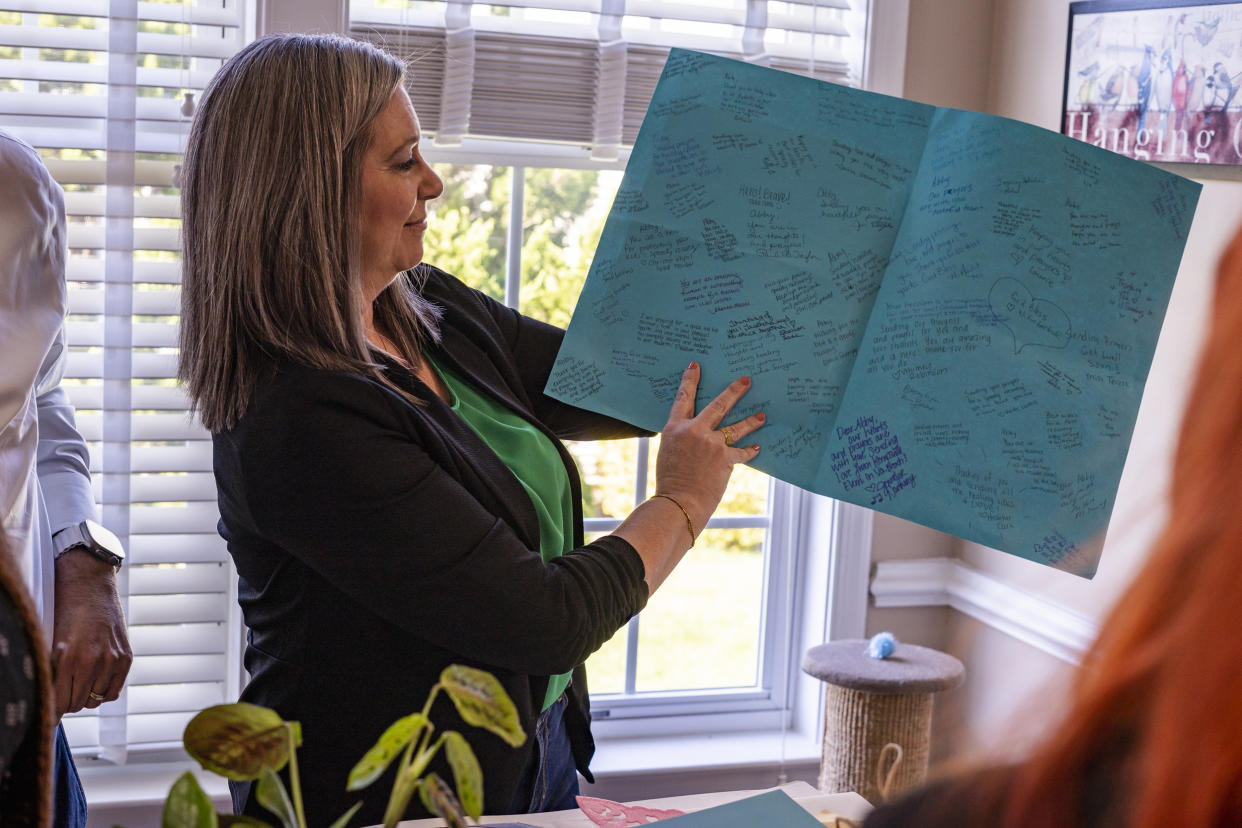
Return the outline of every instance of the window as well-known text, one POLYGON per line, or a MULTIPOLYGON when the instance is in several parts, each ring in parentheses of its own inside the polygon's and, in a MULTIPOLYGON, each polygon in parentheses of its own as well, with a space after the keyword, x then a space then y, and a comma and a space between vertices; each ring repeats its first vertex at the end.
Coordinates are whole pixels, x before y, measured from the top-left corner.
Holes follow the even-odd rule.
MULTIPOLYGON (((408 87, 429 142, 426 152, 445 180, 444 196, 431 204, 434 219, 427 243, 427 259, 527 314, 561 325, 568 323, 624 163, 671 45, 695 48, 840 82, 855 83, 861 69, 861 25, 866 16, 843 2, 770 2, 766 0, 513 0, 498 3, 362 0, 350 4, 350 31, 411 60, 408 87)), ((795 583, 802 516, 810 496, 749 469, 739 469, 720 508, 691 553, 645 610, 588 662, 595 715, 608 720, 650 721, 670 716, 732 714, 712 727, 775 727, 787 720, 800 651, 791 642, 803 586, 795 583)), ((656 440, 571 445, 583 476, 588 536, 606 533, 652 492, 656 440)))
POLYGON ((217 533, 210 441, 204 431, 185 417, 186 399, 175 383, 179 297, 177 164, 189 122, 188 94, 201 89, 225 58, 242 45, 245 7, 237 0, 38 0, 0 0, 0 125, 37 148, 65 192, 68 221, 70 308, 66 326, 69 354, 64 383, 76 407, 78 424, 89 445, 95 494, 106 524, 120 535, 130 555, 119 579, 135 658, 126 689, 119 701, 65 718, 66 732, 77 755, 123 762, 129 752, 144 755, 178 746, 185 722, 200 708, 234 698, 238 690, 239 634, 228 555, 217 533))
MULTIPOLYGON (((760 685, 760 642, 764 624, 765 543, 771 523, 768 477, 741 467, 716 518, 710 523, 689 560, 683 564, 647 610, 588 663, 595 695, 730 688, 753 688, 760 685)), ((561 326, 568 324, 620 177, 619 171, 443 164, 436 169, 445 182, 444 195, 430 204, 432 216, 426 244, 428 260, 527 314, 561 326), (520 276, 507 289, 506 268, 520 276), (508 255, 510 238, 517 249, 508 255), (508 227, 519 229, 511 238, 508 227)), ((613 530, 623 517, 654 490, 654 462, 657 440, 579 443, 569 446, 582 472, 587 530, 594 536, 613 530)))
MULTIPOLYGON (((594 712, 598 719, 628 720, 689 714, 743 714, 713 727, 778 727, 789 704, 786 695, 801 647, 791 641, 795 585, 791 576, 801 564, 793 559, 799 514, 808 495, 748 468, 738 467, 721 506, 692 551, 645 610, 588 661, 594 712)), ((472 150, 428 147, 427 154, 445 183, 444 194, 431 204, 425 259, 527 314, 563 326, 569 321, 622 173, 614 169, 575 169, 440 162, 436 158, 471 157, 472 150)), ((657 439, 572 443, 569 448, 582 472, 587 539, 609 532, 653 491, 657 439)))

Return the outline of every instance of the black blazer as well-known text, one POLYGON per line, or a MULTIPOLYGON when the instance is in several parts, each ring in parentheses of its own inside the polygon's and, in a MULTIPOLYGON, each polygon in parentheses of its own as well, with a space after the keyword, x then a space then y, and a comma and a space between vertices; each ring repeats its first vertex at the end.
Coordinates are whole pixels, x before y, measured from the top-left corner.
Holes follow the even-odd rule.
MULTIPOLYGON (((611 536, 583 545, 580 477, 559 439, 598 439, 645 434, 632 426, 558 402, 542 394, 564 331, 520 315, 436 269, 423 265, 423 295, 443 308, 442 340, 430 353, 501 403, 546 431, 560 451, 571 481, 575 523, 575 550, 545 565, 539 556, 538 520, 528 495, 508 468, 450 408, 408 371, 392 363, 389 376, 427 404, 418 407, 371 378, 283 362, 257 392, 236 428, 214 435, 214 463, 223 535, 239 573, 239 599, 249 631, 245 662, 252 679, 240 697, 301 722, 304 740, 298 759, 308 819, 326 825, 362 797, 366 802, 354 824, 379 823, 392 784, 392 770, 360 795, 345 792, 347 773, 391 722, 420 708, 443 668, 455 662, 494 672, 515 702, 529 740, 519 749, 462 722, 443 693, 430 715, 438 731, 457 729, 471 742, 484 771, 485 810, 494 814, 511 810, 534 746, 534 727, 550 675, 575 670, 566 717, 578 769, 588 778, 593 745, 583 661, 646 604, 643 563, 629 543, 611 536)), ((234 789, 235 805, 261 814, 246 784, 234 789)), ((406 818, 426 816, 415 796, 406 818)), ((452 779, 442 757, 431 768, 452 779)))

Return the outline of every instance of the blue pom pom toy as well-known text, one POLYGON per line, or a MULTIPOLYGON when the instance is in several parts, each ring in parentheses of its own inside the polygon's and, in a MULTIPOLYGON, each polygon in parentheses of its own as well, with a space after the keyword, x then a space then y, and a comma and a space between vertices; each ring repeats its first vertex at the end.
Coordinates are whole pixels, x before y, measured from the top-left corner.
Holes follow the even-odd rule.
POLYGON ((868 646, 868 655, 873 658, 880 659, 885 659, 893 654, 897 642, 893 634, 886 632, 876 633, 869 641, 868 646))

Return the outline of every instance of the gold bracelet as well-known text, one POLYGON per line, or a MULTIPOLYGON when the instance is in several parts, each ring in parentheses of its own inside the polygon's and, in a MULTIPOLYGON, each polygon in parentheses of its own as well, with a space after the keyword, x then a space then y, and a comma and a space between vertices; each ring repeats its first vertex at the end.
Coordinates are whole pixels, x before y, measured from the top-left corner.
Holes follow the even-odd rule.
POLYGON ((697 535, 690 517, 687 511, 681 503, 673 497, 666 494, 656 493, 652 497, 658 497, 671 501, 681 511, 685 519, 687 527, 691 537, 691 548, 697 539, 697 535))

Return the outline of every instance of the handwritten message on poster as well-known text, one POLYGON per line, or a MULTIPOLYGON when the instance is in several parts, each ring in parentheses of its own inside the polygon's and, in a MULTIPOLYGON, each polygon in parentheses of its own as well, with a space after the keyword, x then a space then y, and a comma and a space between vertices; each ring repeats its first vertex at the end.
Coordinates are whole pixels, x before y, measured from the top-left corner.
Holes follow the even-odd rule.
POLYGON ((796 485, 1088 577, 1098 564, 1098 547, 1087 547, 1107 526, 1150 363, 1199 193, 1197 184, 1040 128, 995 116, 923 105, 693 52, 673 50, 653 97, 547 390, 561 400, 660 430, 682 371, 691 358, 704 364, 700 406, 737 376, 749 375, 754 384, 729 421, 763 409, 768 414, 755 467, 796 485))

